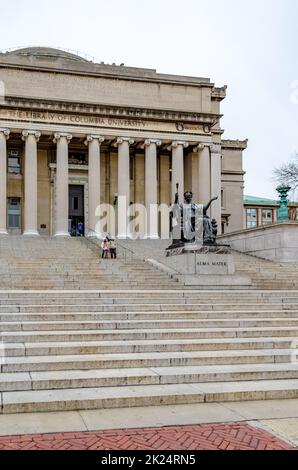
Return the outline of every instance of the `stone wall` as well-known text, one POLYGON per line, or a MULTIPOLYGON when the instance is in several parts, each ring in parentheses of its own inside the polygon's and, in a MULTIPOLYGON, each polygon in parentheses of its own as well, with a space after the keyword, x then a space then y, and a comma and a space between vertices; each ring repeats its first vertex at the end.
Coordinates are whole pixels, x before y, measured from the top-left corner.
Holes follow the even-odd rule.
POLYGON ((230 244, 233 249, 248 254, 273 261, 288 262, 298 262, 298 222, 287 222, 273 225, 244 230, 221 236, 218 238, 218 242, 230 244))

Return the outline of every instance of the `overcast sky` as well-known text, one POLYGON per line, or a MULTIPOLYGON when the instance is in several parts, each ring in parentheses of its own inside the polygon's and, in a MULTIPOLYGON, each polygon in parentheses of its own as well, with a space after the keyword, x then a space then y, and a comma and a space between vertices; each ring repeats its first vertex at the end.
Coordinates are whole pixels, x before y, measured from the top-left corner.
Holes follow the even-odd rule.
POLYGON ((74 0, 0 0, 1 21, 0 38, 0 50, 20 46, 57 46, 85 52, 104 62, 154 68, 159 72, 208 77, 218 86, 228 85, 227 97, 222 106, 224 116, 222 126, 225 130, 224 138, 249 139, 249 146, 245 154, 244 165, 247 172, 245 194, 267 197, 275 197, 275 183, 271 181, 273 168, 290 159, 298 149, 298 93, 291 86, 298 88, 298 0, 74 0))

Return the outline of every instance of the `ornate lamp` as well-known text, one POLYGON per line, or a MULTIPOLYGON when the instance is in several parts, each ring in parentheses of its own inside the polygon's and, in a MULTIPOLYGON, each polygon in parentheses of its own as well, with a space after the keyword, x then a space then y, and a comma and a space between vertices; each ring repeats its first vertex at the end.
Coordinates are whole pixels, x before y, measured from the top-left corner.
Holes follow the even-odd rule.
POLYGON ((291 187, 286 185, 282 185, 277 188, 276 189, 279 194, 280 204, 280 208, 278 211, 277 221, 287 221, 289 220, 288 205, 288 194, 291 189, 291 187))

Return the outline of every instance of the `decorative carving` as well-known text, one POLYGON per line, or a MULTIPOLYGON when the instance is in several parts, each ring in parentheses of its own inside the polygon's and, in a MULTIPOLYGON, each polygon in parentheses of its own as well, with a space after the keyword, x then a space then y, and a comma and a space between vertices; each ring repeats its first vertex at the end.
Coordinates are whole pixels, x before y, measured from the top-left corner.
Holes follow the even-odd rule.
POLYGON ((67 133, 58 132, 54 134, 54 140, 53 138, 54 143, 56 143, 62 138, 66 138, 68 142, 70 142, 72 138, 72 135, 68 133, 67 133))
POLYGON ((41 136, 41 132, 39 131, 25 130, 23 131, 22 132, 22 140, 25 141, 30 135, 34 136, 37 142, 38 142, 41 136))
POLYGON ((105 140, 105 138, 101 136, 97 135, 87 135, 86 139, 84 143, 88 146, 90 142, 91 143, 94 140, 98 140, 100 146, 105 140))
POLYGON ((195 123, 203 123, 207 126, 209 126, 209 133, 211 127, 217 122, 219 117, 217 114, 184 112, 172 110, 152 110, 147 108, 137 109, 103 105, 91 105, 79 103, 54 102, 36 99, 32 100, 25 98, 16 98, 7 96, 6 101, 7 105, 16 108, 30 110, 34 109, 34 112, 46 113, 51 111, 55 112, 60 111, 74 113, 91 114, 92 116, 97 115, 102 115, 106 117, 127 117, 133 117, 145 119, 152 119, 153 116, 159 120, 173 121, 178 124, 195 123))
POLYGON ((143 146, 142 146, 143 148, 147 146, 151 146, 149 145, 154 144, 157 146, 161 146, 162 143, 161 140, 150 139, 146 139, 143 146))
POLYGON ((5 128, 0 128, 0 134, 3 134, 7 141, 9 138, 10 134, 10 130, 5 128))
POLYGON ((199 143, 196 147, 193 148, 193 151, 196 153, 202 151, 208 144, 203 143, 199 143))
POLYGON ((131 138, 125 137, 119 137, 113 145, 116 147, 121 144, 125 142, 128 142, 129 145, 133 145, 135 142, 135 140, 131 138))
POLYGON ((174 147, 175 149, 178 148, 179 146, 183 146, 184 148, 188 148, 189 144, 188 142, 180 141, 173 141, 169 147, 168 146, 168 150, 172 150, 174 147))
POLYGON ((176 128, 179 132, 183 132, 185 128, 183 123, 179 122, 176 123, 176 128))

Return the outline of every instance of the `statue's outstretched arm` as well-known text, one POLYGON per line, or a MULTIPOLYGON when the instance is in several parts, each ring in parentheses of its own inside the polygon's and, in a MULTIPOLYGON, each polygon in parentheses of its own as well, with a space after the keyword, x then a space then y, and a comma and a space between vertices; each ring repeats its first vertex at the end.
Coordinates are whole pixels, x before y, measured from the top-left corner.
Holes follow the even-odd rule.
POLYGON ((203 209, 204 213, 208 213, 207 212, 210 207, 212 203, 213 202, 219 199, 217 198, 219 197, 215 197, 211 199, 207 205, 205 205, 203 209))

